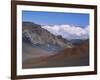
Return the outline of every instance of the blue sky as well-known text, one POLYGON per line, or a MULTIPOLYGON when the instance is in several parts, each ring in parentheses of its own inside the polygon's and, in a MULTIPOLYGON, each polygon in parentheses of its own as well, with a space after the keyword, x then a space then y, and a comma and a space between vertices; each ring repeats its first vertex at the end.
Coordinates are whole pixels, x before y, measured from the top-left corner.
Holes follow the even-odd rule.
POLYGON ((28 21, 43 25, 56 25, 67 24, 76 25, 84 27, 88 25, 89 25, 89 14, 84 14, 80 13, 82 14, 78 13, 70 13, 56 12, 44 12, 40 11, 42 12, 38 11, 22 11, 22 21, 28 21))

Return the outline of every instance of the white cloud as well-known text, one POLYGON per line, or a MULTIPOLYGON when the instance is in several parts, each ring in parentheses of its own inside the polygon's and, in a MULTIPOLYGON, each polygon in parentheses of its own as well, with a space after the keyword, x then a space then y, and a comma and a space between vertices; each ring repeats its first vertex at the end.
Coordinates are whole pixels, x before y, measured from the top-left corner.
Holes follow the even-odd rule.
POLYGON ((45 25, 47 26, 43 26, 41 27, 47 30, 53 34, 57 36, 57 35, 61 35, 63 38, 70 39, 88 39, 89 37, 89 26, 87 26, 84 28, 77 26, 78 27, 71 25, 45 25))

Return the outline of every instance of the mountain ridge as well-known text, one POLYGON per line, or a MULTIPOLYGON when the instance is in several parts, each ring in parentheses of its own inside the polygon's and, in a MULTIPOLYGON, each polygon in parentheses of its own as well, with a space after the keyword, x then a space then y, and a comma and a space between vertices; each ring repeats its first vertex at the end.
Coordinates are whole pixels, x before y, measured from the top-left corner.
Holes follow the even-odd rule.
POLYGON ((48 31, 42 28, 41 25, 36 24, 31 22, 23 22, 22 25, 23 26, 22 29, 23 34, 22 32, 23 41, 25 41, 31 44, 39 46, 43 46, 41 47, 45 46, 45 48, 48 47, 52 46, 51 47, 55 46, 55 47, 60 49, 61 48, 71 48, 72 46, 72 44, 68 41, 65 39, 61 37, 63 36, 58 35, 60 36, 56 36, 48 31))
POLYGON ((42 26, 31 22, 23 22, 22 25, 22 41, 23 39, 22 44, 22 68, 34 68, 51 67, 57 67, 74 66, 82 66, 89 65, 89 39, 81 41, 80 40, 70 41, 69 41, 65 39, 61 36, 60 35, 56 36, 45 29, 41 27, 42 26))

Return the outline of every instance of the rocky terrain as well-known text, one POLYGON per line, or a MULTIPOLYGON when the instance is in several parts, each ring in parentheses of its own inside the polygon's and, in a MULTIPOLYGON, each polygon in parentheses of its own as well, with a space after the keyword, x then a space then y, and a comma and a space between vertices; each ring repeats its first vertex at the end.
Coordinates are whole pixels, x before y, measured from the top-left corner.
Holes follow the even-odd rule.
POLYGON ((36 24, 31 22, 23 22, 22 25, 22 67, 25 68, 33 68, 50 67, 56 67, 73 66, 84 66, 89 65, 89 40, 74 40, 70 41, 63 38, 59 35, 60 36, 56 36, 51 33, 45 29, 42 28, 41 25, 36 24))
POLYGON ((28 22, 23 22, 23 26, 22 24, 23 28, 22 29, 23 34, 22 32, 23 40, 24 42, 29 43, 34 46, 40 47, 43 48, 44 46, 44 49, 50 48, 49 47, 54 49, 55 47, 55 51, 57 47, 59 49, 57 50, 65 48, 69 48, 72 47, 72 44, 63 38, 61 37, 63 36, 56 36, 52 34, 48 31, 40 27, 42 26, 34 23, 28 22))

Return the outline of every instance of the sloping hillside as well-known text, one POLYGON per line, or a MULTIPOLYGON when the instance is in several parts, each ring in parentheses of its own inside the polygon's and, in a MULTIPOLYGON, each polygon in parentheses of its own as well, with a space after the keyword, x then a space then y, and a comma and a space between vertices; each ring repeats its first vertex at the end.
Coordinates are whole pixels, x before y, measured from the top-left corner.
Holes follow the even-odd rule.
POLYGON ((28 60, 25 62, 23 67, 26 68, 31 68, 46 67, 61 67, 76 66, 85 66, 89 65, 89 45, 88 41, 84 41, 82 44, 75 46, 72 48, 67 48, 63 50, 58 53, 54 54, 56 55, 45 56, 47 57, 32 58, 28 60))
POLYGON ((56 36, 51 33, 48 31, 40 27, 42 26, 34 23, 28 22, 23 22, 22 27, 23 25, 22 30, 23 34, 22 32, 23 42, 27 43, 31 45, 33 45, 33 47, 41 48, 47 50, 48 51, 52 50, 50 51, 55 51, 60 50, 65 48, 69 48, 73 46, 72 45, 71 43, 60 36, 56 36))

